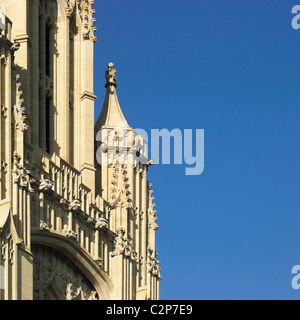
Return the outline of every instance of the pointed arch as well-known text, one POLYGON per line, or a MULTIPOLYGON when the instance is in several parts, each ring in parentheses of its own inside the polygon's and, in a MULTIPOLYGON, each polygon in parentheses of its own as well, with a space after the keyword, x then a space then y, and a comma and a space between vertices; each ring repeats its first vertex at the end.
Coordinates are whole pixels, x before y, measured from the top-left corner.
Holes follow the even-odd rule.
MULTIPOLYGON (((111 280, 107 274, 101 269, 87 252, 83 249, 75 242, 61 235, 50 232, 37 231, 32 233, 32 244, 40 245, 52 248, 60 252, 64 256, 68 258, 76 267, 88 280, 92 284, 96 291, 100 300, 110 300, 113 290, 113 285, 111 280)), ((55 292, 60 292, 54 289, 58 287, 57 286, 51 287, 55 292)), ((53 286, 54 284, 52 281, 50 284, 53 286)))

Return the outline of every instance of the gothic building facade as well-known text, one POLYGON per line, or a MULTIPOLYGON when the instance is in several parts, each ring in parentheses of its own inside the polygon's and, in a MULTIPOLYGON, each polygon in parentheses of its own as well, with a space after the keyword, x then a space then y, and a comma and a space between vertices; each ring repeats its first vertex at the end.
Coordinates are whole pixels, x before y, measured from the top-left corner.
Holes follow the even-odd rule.
POLYGON ((95 36, 93 0, 1 0, 0 4, 5 10, 5 24, 0 31, 0 234, 0 300, 34 299, 85 300, 110 300, 159 299, 160 268, 155 247, 156 214, 152 186, 147 179, 147 171, 152 162, 147 159, 146 142, 128 124, 121 110, 116 93, 116 70, 111 62, 104 76, 106 92, 102 111, 96 123, 94 117, 93 67, 95 36))

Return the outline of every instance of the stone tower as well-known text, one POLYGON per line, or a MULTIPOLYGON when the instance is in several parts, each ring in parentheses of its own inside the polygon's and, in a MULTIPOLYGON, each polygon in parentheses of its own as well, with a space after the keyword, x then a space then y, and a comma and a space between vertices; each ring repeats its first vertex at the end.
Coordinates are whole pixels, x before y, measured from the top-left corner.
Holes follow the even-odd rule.
POLYGON ((160 272, 155 249, 156 212, 154 208, 151 185, 147 180, 147 171, 151 163, 147 158, 145 141, 128 124, 121 110, 116 93, 116 79, 114 65, 110 63, 106 72, 106 95, 102 111, 95 126, 94 111, 95 96, 93 92, 93 47, 97 40, 95 36, 93 0, 2 0, 0 4, 5 8, 5 28, 1 28, 0 43, 0 213, 0 300, 21 299, 65 299, 69 300, 106 299, 158 299, 160 272))

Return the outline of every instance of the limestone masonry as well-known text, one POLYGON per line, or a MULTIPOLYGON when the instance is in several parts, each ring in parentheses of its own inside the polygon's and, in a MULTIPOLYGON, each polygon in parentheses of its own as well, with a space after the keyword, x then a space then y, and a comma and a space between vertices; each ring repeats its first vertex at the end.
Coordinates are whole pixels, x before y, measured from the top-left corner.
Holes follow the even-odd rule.
POLYGON ((155 232, 158 228, 152 186, 147 179, 148 167, 153 163, 146 158, 145 147, 146 143, 128 124, 119 105, 116 90, 116 69, 110 62, 103 81, 107 90, 102 111, 95 125, 94 112, 95 96, 93 92, 93 47, 97 40, 95 36, 93 0, 1 0, 0 4, 5 10, 5 28, 0 29, 0 184, 0 300, 24 299, 47 300, 110 300, 159 299, 160 268, 155 249, 155 232), (99 137, 98 131, 110 133, 99 137))

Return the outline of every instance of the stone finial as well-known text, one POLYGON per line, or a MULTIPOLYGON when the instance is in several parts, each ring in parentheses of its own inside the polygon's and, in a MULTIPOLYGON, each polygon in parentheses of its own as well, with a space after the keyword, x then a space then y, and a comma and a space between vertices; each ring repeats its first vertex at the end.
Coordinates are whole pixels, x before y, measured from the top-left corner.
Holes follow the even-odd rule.
POLYGON ((105 74, 106 82, 106 86, 105 84, 106 89, 109 85, 113 85, 115 87, 117 86, 116 82, 117 80, 115 74, 116 76, 116 70, 114 69, 114 65, 111 61, 108 65, 108 69, 105 74))

